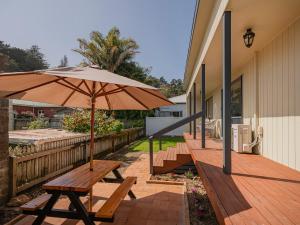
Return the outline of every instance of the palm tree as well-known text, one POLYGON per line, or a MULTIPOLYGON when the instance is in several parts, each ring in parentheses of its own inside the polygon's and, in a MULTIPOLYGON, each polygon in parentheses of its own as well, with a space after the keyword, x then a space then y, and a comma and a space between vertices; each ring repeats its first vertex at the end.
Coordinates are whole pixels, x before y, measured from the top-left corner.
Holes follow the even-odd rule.
POLYGON ((105 38, 100 32, 95 31, 91 32, 90 37, 90 41, 80 38, 78 39, 79 45, 79 49, 74 49, 74 51, 79 53, 87 59, 90 64, 98 65, 101 69, 105 69, 115 73, 116 70, 122 63, 130 61, 135 55, 139 46, 137 44, 133 39, 129 38, 121 38, 119 28, 113 27, 108 33, 105 38))

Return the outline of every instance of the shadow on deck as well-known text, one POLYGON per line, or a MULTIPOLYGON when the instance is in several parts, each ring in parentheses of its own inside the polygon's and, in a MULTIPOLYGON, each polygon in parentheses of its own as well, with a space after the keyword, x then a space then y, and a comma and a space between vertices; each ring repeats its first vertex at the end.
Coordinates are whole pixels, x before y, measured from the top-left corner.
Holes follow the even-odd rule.
MULTIPOLYGON (((95 224, 108 225, 165 225, 186 224, 186 216, 184 198, 184 187, 176 185, 148 184, 146 182, 149 177, 149 155, 143 154, 124 171, 123 176, 125 177, 134 175, 138 177, 137 184, 133 186, 132 190, 138 199, 134 200, 130 200, 128 196, 122 202, 115 215, 115 219, 113 223, 95 222, 95 224)), ((93 211, 96 211, 101 208, 105 201, 114 191, 119 185, 112 183, 103 183, 99 182, 94 186, 93 191, 94 195, 93 202, 93 211)), ((47 217, 43 224, 48 225, 75 225, 84 224, 83 221, 68 219, 49 217, 47 217)), ((31 225, 35 217, 33 216, 25 216, 24 218, 13 224, 22 225, 31 225)), ((55 208, 66 209, 69 204, 69 200, 66 198, 62 198, 56 203, 55 208)), ((87 197, 83 197, 81 200, 87 204, 87 197)))
POLYGON ((258 155, 250 154, 240 154, 232 151, 232 175, 225 175, 222 170, 223 157, 222 144, 219 140, 207 139, 207 149, 200 149, 201 141, 199 135, 195 141, 189 134, 185 134, 185 139, 197 169, 207 191, 207 193, 213 206, 220 224, 300 224, 300 172, 296 171, 285 166, 258 155))

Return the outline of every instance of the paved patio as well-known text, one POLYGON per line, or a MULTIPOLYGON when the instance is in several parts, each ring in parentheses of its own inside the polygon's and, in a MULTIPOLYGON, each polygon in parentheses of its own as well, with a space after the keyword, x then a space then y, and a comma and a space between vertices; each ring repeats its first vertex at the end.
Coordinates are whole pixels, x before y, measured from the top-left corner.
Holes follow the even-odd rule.
MULTIPOLYGON (((185 223, 184 186, 153 184, 147 184, 146 181, 149 177, 149 159, 147 154, 143 154, 123 172, 123 176, 138 176, 138 183, 133 187, 133 191, 138 198, 135 200, 129 200, 128 195, 126 198, 121 204, 116 214, 114 223, 110 223, 96 222, 96 224, 107 225, 109 224, 114 225, 184 225, 185 223)), ((104 203, 106 198, 110 196, 115 189, 117 188, 118 184, 104 183, 99 183, 94 186, 94 200, 93 211, 97 211, 104 203)), ((83 224, 83 221, 47 217, 43 224, 47 225, 54 224, 72 225, 83 224)), ((69 203, 69 201, 65 198, 61 198, 56 205, 57 208, 66 209, 69 203)), ((34 218, 33 216, 27 216, 17 223, 19 225, 27 225, 31 224, 34 218)), ((87 198, 82 198, 83 201, 87 202, 87 198)))

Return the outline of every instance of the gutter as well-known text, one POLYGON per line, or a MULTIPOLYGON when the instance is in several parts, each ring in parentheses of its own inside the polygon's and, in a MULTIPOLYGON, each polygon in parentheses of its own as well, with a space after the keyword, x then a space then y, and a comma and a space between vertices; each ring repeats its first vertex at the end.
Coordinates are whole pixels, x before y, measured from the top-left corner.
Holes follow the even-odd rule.
POLYGON ((198 8, 200 1, 201 0, 196 0, 195 8, 194 12, 192 28, 191 28, 189 44, 188 53, 186 59, 185 69, 184 76, 184 89, 186 89, 186 85, 187 86, 189 82, 186 82, 186 74, 187 66, 189 59, 191 48, 192 42, 194 31, 196 20, 198 13, 198 8))

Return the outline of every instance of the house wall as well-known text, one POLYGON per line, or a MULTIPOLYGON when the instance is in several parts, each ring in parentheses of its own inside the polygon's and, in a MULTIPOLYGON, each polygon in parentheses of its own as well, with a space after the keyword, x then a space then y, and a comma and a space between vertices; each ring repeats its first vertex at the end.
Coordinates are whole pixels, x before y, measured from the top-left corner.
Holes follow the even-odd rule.
MULTIPOLYGON (((252 125, 251 126, 255 136, 258 125, 263 127, 263 139, 257 151, 266 157, 295 169, 300 170, 300 150, 299 145, 296 140, 300 140, 300 18, 298 20, 281 33, 260 51, 256 53, 252 59, 237 72, 233 74, 233 80, 242 75, 243 77, 243 123, 252 125)), ((213 96, 213 114, 215 119, 221 119, 221 86, 207 97, 213 96)))
POLYGON ((264 129, 264 137, 261 147, 263 155, 271 159, 289 166, 300 171, 300 151, 299 144, 296 142, 300 140, 300 18, 295 23, 291 25, 277 37, 259 53, 258 63, 259 83, 259 123, 264 129))
MULTIPOLYGON (((146 117, 146 136, 149 136, 164 128, 177 122, 183 119, 181 118, 183 117, 146 117)), ((182 136, 184 132, 188 131, 187 130, 187 126, 189 125, 185 125, 181 127, 180 127, 165 134, 167 136, 182 136)))
POLYGON ((31 111, 29 112, 34 112, 35 116, 38 116, 38 112, 39 110, 43 110, 44 112, 44 116, 50 118, 52 118, 57 111, 62 109, 59 107, 36 107, 24 106, 14 105, 13 108, 13 110, 19 114, 23 113, 21 112, 26 112, 31 111))

